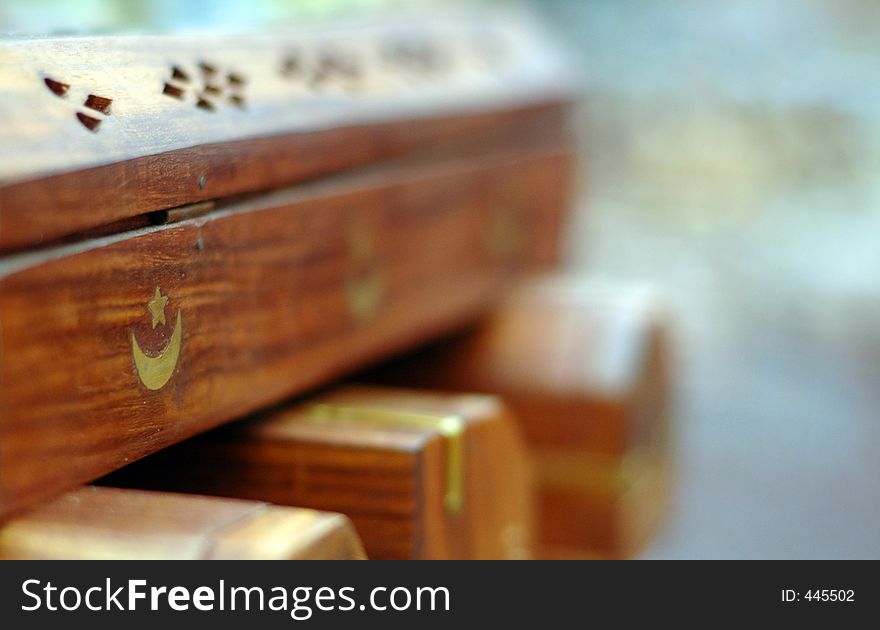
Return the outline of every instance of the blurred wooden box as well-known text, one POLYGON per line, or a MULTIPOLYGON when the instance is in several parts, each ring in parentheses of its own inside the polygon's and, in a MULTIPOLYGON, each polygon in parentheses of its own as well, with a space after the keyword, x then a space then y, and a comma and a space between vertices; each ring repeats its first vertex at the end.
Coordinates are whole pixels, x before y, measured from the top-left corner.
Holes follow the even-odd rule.
POLYGON ((264 418, 237 423, 163 451, 113 474, 101 483, 239 497, 344 513, 351 518, 364 542, 370 559, 528 558, 532 553, 532 500, 527 459, 515 424, 495 397, 442 395, 403 390, 347 386, 273 413, 264 418))
POLYGON ((547 554, 556 557, 588 554, 603 557, 625 557, 634 553, 657 528, 667 506, 670 485, 667 425, 670 403, 669 362, 665 324, 655 298, 647 291, 621 289, 597 283, 556 278, 531 281, 515 291, 491 317, 475 329, 367 374, 369 380, 448 390, 486 392, 502 396, 520 422, 535 461, 539 500, 539 539, 547 554))
POLYGON ((303 509, 285 508, 247 501, 109 488, 87 487, 71 492, 16 516, 0 525, 0 559, 364 559, 363 547, 349 520, 341 515, 303 509))

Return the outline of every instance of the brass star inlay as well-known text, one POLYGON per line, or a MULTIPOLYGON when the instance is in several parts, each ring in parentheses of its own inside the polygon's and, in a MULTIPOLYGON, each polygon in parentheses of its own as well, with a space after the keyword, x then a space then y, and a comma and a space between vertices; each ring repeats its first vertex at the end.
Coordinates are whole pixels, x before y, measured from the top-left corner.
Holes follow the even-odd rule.
POLYGON ((156 325, 161 322, 164 326, 166 323, 165 310, 168 300, 168 296, 162 296, 159 287, 156 287, 154 297, 148 302, 147 307, 152 317, 152 328, 155 329, 156 325))

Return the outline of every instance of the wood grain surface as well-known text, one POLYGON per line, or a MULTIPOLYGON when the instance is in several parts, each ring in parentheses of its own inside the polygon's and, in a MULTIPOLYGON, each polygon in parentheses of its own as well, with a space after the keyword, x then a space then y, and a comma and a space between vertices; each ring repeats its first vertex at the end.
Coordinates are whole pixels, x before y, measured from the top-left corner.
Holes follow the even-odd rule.
POLYGON ((534 457, 539 494, 539 540, 543 546, 614 557, 631 555, 657 527, 669 502, 668 422, 672 404, 668 330, 660 303, 651 291, 565 277, 542 277, 525 282, 504 299, 494 313, 472 329, 362 375, 369 381, 456 391, 485 392, 502 396, 519 422, 534 457))
POLYGON ((349 520, 341 515, 302 509, 278 507, 256 502, 185 495, 109 488, 85 487, 66 494, 0 524, 0 559, 364 559, 363 547, 349 520))
POLYGON ((454 18, 366 25, 317 31, 239 36, 193 35, 0 39, 0 244, 0 251, 33 247, 149 213, 199 201, 283 186, 405 153, 485 147, 499 141, 521 144, 562 133, 569 90, 561 61, 530 26, 509 21, 454 18))
POLYGON ((524 558, 532 556, 532 499, 526 458, 517 428, 497 399, 488 396, 442 395, 406 390, 344 386, 257 419, 240 422, 171 447, 111 475, 104 483, 240 497, 342 512, 352 519, 372 559, 524 558), (449 422, 460 423, 460 437, 443 428, 449 422))
POLYGON ((0 410, 0 512, 4 513, 89 480, 179 440, 323 383, 378 359, 412 347, 469 320, 485 308, 518 269, 554 262, 568 182, 569 155, 552 153, 382 168, 234 202, 196 218, 0 260, 0 410))

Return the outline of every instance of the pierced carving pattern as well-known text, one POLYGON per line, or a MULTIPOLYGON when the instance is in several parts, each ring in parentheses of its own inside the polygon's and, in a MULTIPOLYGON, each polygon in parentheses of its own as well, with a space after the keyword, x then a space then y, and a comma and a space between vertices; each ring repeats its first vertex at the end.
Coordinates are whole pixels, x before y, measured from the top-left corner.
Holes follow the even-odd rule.
POLYGON ((110 106, 113 100, 92 94, 89 94, 83 106, 102 113, 106 115, 110 115, 110 106))
POLYGON ((314 87, 318 87, 331 80, 338 79, 347 82, 357 80, 360 76, 360 66, 356 57, 337 50, 328 49, 323 51, 318 55, 317 62, 309 78, 309 83, 314 87))
POLYGON ((218 105, 224 102, 239 108, 244 108, 246 103, 244 92, 246 81, 245 77, 238 73, 230 71, 224 72, 215 64, 202 60, 195 65, 197 70, 192 73, 177 65, 172 66, 170 76, 163 85, 163 94, 179 100, 187 100, 187 94, 191 95, 194 100, 196 107, 204 111, 213 112, 217 110, 218 105))
MULTIPOLYGON (((388 87, 392 90, 406 82, 424 79, 445 81, 460 75, 466 82, 485 70, 487 65, 499 66, 510 51, 510 43, 503 38, 489 34, 440 40, 436 38, 420 38, 402 33, 371 42, 369 46, 342 40, 295 44, 276 58, 275 80, 295 81, 303 89, 316 93, 327 91, 351 94, 388 87)), ((249 79, 245 75, 202 58, 186 64, 170 64, 160 89, 164 96, 188 103, 205 112, 215 112, 224 107, 246 108, 249 79)), ((111 114, 112 99, 96 94, 88 94, 74 113, 79 123, 90 132, 96 132, 111 114)), ((71 84, 53 78, 42 77, 46 88, 58 98, 74 100, 71 84)))
MULTIPOLYGON (((371 84, 382 74, 386 74, 413 79, 436 79, 439 75, 449 72, 459 60, 465 64, 483 63, 487 44, 483 42, 473 44, 461 49, 436 40, 402 36, 395 36, 376 43, 374 50, 355 49, 329 43, 322 44, 311 49, 302 47, 288 49, 279 60, 278 73, 284 80, 295 81, 312 90, 320 90, 331 84, 350 92, 371 84)), ((493 61, 500 63, 500 56, 493 61)))
POLYGON ((50 78, 45 78, 44 82, 49 89, 57 96, 61 97, 65 97, 71 85, 54 80, 50 78))
POLYGON ((406 71, 429 73, 443 69, 448 64, 441 48, 430 42, 415 40, 399 40, 386 43, 383 48, 382 55, 386 63, 406 71))
MULTIPOLYGON (((112 99, 89 93, 82 105, 82 106, 89 109, 89 112, 77 111, 74 116, 86 129, 92 132, 97 132, 103 120, 111 114, 111 109, 112 99)), ((53 94, 60 98, 66 99, 71 88, 70 84, 65 83, 46 77, 43 82, 53 94)))

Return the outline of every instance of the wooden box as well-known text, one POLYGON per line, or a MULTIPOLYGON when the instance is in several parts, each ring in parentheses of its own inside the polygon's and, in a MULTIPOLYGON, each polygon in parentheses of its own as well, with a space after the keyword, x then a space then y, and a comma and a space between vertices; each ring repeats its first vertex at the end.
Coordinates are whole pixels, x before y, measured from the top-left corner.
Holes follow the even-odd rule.
POLYGON ((453 18, 424 24, 425 33, 391 24, 322 33, 223 38, 197 37, 6 39, 0 42, 0 82, 9 92, 0 103, 0 305, 0 516, 87 482, 186 437, 271 405, 454 329, 483 312, 516 272, 555 264, 571 169, 564 74, 552 53, 520 25, 493 25, 453 18), (432 70, 410 67, 435 58, 447 61, 432 70), (479 52, 488 41, 497 53, 479 52))
POLYGON ((668 502, 669 481, 668 418, 670 403, 669 363, 666 326, 656 298, 648 291, 622 289, 598 283, 556 278, 531 281, 518 289, 484 322, 470 331, 368 373, 367 380, 462 391, 488 392, 502 396, 519 421, 535 462, 539 499, 539 538, 546 554, 555 557, 574 556, 627 557, 636 551, 657 528, 668 502))
POLYGON ((255 420, 230 425, 161 452, 115 473, 101 483, 229 496, 342 512, 351 518, 363 540, 370 559, 524 558, 531 556, 531 495, 526 457, 515 425, 496 397, 440 395, 414 391, 346 386, 255 420))
POLYGON ((364 559, 363 547, 349 520, 345 516, 304 509, 278 507, 256 502, 110 488, 86 487, 68 493, 14 517, 0 524, 0 559, 364 559))
MULTIPOLYGON (((497 208, 494 199, 525 178, 544 176, 548 184, 559 176, 560 158, 550 155, 532 159, 390 169, 283 191, 234 204, 204 216, 37 253, 13 256, 0 261, 0 316, 3 352, 0 376, 0 514, 90 480, 150 452, 411 347, 462 324, 487 307, 508 279, 518 258, 498 258, 487 239, 497 208)), ((546 200, 535 197, 530 207, 539 216, 546 200)))

